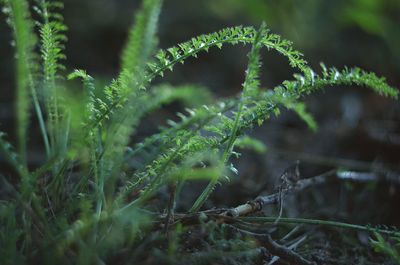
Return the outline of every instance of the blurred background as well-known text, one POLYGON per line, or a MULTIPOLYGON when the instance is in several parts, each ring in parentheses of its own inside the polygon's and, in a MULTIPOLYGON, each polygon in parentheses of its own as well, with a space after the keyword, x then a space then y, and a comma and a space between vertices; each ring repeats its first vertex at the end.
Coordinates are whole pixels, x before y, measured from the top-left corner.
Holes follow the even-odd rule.
MULTIPOLYGON (((272 31, 294 42, 294 47, 303 52, 310 65, 318 71, 320 62, 340 69, 345 66, 358 66, 386 77, 391 86, 400 87, 400 0, 245 0, 211 0, 195 1, 167 0, 164 4, 160 19, 159 36, 159 47, 165 48, 187 40, 194 35, 216 31, 224 27, 239 25, 250 25, 258 27, 264 20, 272 31)), ((297 160, 301 160, 301 172, 304 177, 311 177, 333 167, 349 168, 363 172, 368 171, 374 166, 387 168, 394 172, 400 172, 400 107, 398 102, 380 97, 364 88, 346 87, 334 87, 306 98, 308 108, 319 123, 319 130, 315 133, 307 129, 305 124, 291 112, 285 112, 278 118, 255 130, 252 135, 266 144, 268 151, 261 155, 245 150, 240 160, 233 160, 240 173, 229 185, 218 189, 211 202, 220 206, 227 204, 231 206, 258 195, 254 193, 254 188, 265 184, 265 191, 270 192, 285 169, 297 160), (226 200, 227 191, 242 195, 226 200)), ((69 26, 67 49, 67 70, 71 71, 76 68, 85 69, 101 83, 107 84, 118 72, 120 52, 126 40, 128 29, 132 22, 134 12, 141 3, 137 0, 84 0, 65 0, 65 23, 69 26)), ((400 218, 396 204, 400 199, 399 184, 383 182, 371 185, 348 183, 327 187, 305 194, 286 208, 286 215, 316 215, 323 217, 330 213, 356 223, 375 223, 400 224, 400 218), (373 209, 373 214, 365 210, 365 205, 373 209)), ((188 60, 184 66, 179 65, 161 81, 175 84, 194 83, 208 87, 215 97, 235 96, 241 89, 250 46, 226 46, 223 50, 213 49, 195 59, 188 60)), ((0 20, 0 130, 6 131, 13 140, 14 119, 13 112, 14 92, 13 51, 10 45, 11 34, 2 14, 0 20)), ((294 74, 285 60, 276 53, 264 50, 263 55, 262 86, 269 90, 294 74)), ((180 104, 171 104, 155 115, 148 117, 139 138, 155 128, 181 108, 180 104)), ((42 153, 40 139, 33 134, 29 140, 32 147, 30 157, 33 164, 39 161, 42 153)), ((1 168, 5 168, 4 161, 0 158, 1 168)))

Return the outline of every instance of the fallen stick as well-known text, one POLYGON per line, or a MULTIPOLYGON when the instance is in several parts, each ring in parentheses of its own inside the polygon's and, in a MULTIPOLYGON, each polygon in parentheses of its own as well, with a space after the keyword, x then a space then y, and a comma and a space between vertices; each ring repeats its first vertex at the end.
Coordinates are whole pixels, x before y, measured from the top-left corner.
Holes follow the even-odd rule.
POLYGON ((280 198, 286 195, 302 191, 311 186, 320 184, 326 182, 328 177, 335 176, 337 170, 331 170, 320 175, 310 178, 300 180, 295 183, 288 186, 273 194, 265 196, 260 196, 255 199, 244 204, 238 206, 229 210, 223 214, 233 217, 237 217, 247 215, 261 210, 266 205, 275 204, 279 202, 280 198))
POLYGON ((294 251, 283 245, 281 245, 274 241, 268 233, 256 233, 245 230, 235 227, 231 226, 231 228, 240 233, 246 235, 254 237, 260 239, 267 249, 272 255, 277 256, 286 261, 290 262, 291 264, 308 265, 315 265, 316 263, 310 261, 304 258, 300 255, 294 251))

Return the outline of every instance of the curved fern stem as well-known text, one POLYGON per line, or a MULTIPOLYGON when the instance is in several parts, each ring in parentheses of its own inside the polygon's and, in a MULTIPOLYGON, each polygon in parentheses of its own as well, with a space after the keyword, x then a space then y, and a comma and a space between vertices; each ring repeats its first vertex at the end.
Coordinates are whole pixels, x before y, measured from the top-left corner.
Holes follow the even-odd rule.
MULTIPOLYGON (((191 57, 196 57, 200 53, 208 50, 213 47, 218 47, 220 50, 224 44, 229 44, 236 45, 240 43, 245 44, 253 44, 258 31, 252 27, 246 27, 238 26, 236 27, 226 28, 214 33, 200 35, 188 41, 169 48, 165 50, 159 50, 155 57, 155 61, 147 64, 147 68, 144 80, 136 86, 143 87, 149 83, 157 76, 163 76, 166 70, 172 71, 174 66, 178 63, 184 63, 185 60, 191 57)), ((270 33, 266 28, 260 37, 259 44, 270 50, 275 50, 288 59, 290 66, 299 70, 305 75, 307 71, 307 63, 303 56, 303 54, 293 48, 291 42, 282 38, 278 35, 270 33)), ((123 96, 115 99, 111 104, 97 119, 93 125, 98 124, 114 110, 118 106, 126 99, 123 96)))
MULTIPOLYGON (((188 57, 197 57, 197 54, 203 51, 208 51, 208 49, 215 46, 221 49, 224 44, 230 44, 235 45, 239 43, 246 44, 254 43, 258 31, 252 27, 246 27, 238 26, 236 27, 226 28, 214 33, 201 35, 191 39, 191 40, 165 50, 161 50, 155 55, 158 61, 154 64, 149 64, 149 71, 148 80, 151 80, 158 75, 162 76, 164 71, 168 69, 172 71, 172 67, 177 63, 183 63, 188 57)), ((307 63, 303 58, 303 54, 293 49, 290 41, 283 39, 278 35, 270 33, 264 24, 264 29, 258 42, 269 50, 275 50, 288 59, 291 67, 299 69, 302 73, 306 73, 307 63)))
MULTIPOLYGON (((259 85, 258 77, 258 73, 260 66, 260 62, 259 55, 261 47, 260 43, 262 37, 266 31, 266 27, 265 24, 262 24, 254 39, 252 49, 249 54, 249 62, 243 87, 242 97, 239 103, 238 111, 237 111, 233 127, 229 139, 222 156, 222 160, 225 165, 228 161, 233 149, 234 143, 237 137, 237 133, 242 115, 243 108, 248 96, 255 90, 257 90, 259 85)), ((195 212, 199 210, 207 199, 214 189, 218 181, 218 178, 213 178, 209 183, 205 189, 201 194, 196 200, 189 212, 195 212)))

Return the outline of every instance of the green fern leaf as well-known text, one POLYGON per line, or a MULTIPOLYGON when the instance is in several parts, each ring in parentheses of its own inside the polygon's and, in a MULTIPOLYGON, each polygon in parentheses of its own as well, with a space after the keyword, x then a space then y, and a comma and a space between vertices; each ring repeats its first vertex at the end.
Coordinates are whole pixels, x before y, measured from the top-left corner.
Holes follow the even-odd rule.
MULTIPOLYGON (((102 165, 100 177, 101 183, 107 183, 108 190, 112 192, 115 179, 115 174, 119 171, 124 159, 124 151, 129 142, 130 137, 134 131, 140 119, 144 115, 145 97, 146 95, 143 90, 143 71, 154 49, 157 24, 162 1, 158 0, 145 0, 142 7, 137 14, 135 22, 131 30, 127 45, 122 57, 122 67, 121 72, 117 80, 115 81, 113 90, 117 96, 118 100, 111 102, 112 104, 106 111, 111 111, 113 107, 122 106, 117 110, 113 111, 110 118, 110 123, 104 144, 104 152, 102 156, 102 165)), ((103 190, 102 186, 99 190, 103 190)))
POLYGON ((25 0, 3 0, 4 7, 3 10, 8 17, 8 22, 13 30, 13 35, 15 43, 16 65, 16 72, 17 94, 16 98, 17 128, 18 150, 22 162, 26 164, 26 153, 27 131, 29 119, 30 95, 29 91, 34 89, 34 84, 33 73, 36 67, 34 48, 36 43, 36 37, 33 31, 34 24, 30 17, 28 2, 25 0))
POLYGON ((67 29, 63 22, 63 17, 58 11, 63 8, 63 3, 56 0, 52 1, 40 0, 36 0, 37 6, 35 9, 41 19, 39 23, 40 41, 40 49, 43 68, 42 69, 43 77, 42 81, 43 85, 43 89, 42 93, 45 104, 48 117, 48 130, 50 141, 50 155, 54 155, 61 150, 66 150, 68 128, 66 128, 65 119, 66 114, 64 113, 60 105, 61 96, 59 95, 60 85, 57 80, 62 78, 60 72, 65 69, 64 65, 60 62, 66 58, 64 52, 66 39, 65 32, 67 29))

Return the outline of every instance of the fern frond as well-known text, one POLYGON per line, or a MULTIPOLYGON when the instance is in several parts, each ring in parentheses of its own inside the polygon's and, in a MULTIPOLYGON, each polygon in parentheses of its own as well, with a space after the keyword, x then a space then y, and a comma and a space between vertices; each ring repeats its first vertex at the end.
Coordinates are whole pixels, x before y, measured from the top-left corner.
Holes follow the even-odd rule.
POLYGON ((131 28, 125 48, 122 53, 121 64, 121 72, 125 71, 132 75, 147 62, 148 58, 155 48, 156 43, 155 34, 162 1, 160 0, 145 0, 141 9, 136 15, 134 24, 131 28))
POLYGON ((38 23, 40 35, 40 49, 43 68, 42 67, 43 77, 43 89, 42 93, 46 107, 48 118, 48 130, 50 138, 51 152, 53 156, 57 150, 65 149, 66 139, 65 131, 69 131, 61 126, 63 117, 59 101, 60 97, 57 92, 61 87, 57 84, 57 80, 62 78, 60 72, 64 70, 65 66, 60 62, 66 58, 64 51, 65 47, 64 44, 67 39, 65 35, 67 28, 64 24, 62 15, 58 12, 63 8, 63 3, 56 0, 52 1, 40 0, 36 0, 37 4, 36 11, 40 16, 42 21, 38 23))
MULTIPOLYGON (((252 44, 258 31, 252 27, 246 27, 238 26, 224 29, 217 32, 201 35, 188 41, 169 48, 165 50, 161 49, 155 55, 156 59, 147 63, 147 67, 145 75, 142 81, 137 83, 136 85, 143 88, 157 76, 164 76, 164 72, 168 70, 172 71, 174 66, 178 63, 184 63, 185 60, 191 57, 196 57, 202 52, 206 52, 213 47, 217 47, 220 49, 226 44, 236 45, 239 44, 252 44)), ((269 32, 269 30, 265 30, 260 40, 260 44, 270 50, 275 50, 287 58, 290 65, 305 74, 308 69, 306 60, 303 58, 303 54, 294 49, 291 42, 282 38, 278 35, 269 32)), ((110 100, 110 104, 106 111, 98 118, 97 123, 99 123, 123 102, 124 98, 116 97, 110 100)))
MULTIPOLYGON (((133 101, 138 102, 139 94, 142 95, 146 82, 144 78, 144 68, 155 48, 156 44, 156 31, 158 18, 163 0, 144 0, 141 8, 136 14, 134 23, 131 28, 125 48, 122 52, 121 63, 121 69, 118 76, 110 85, 105 88, 106 97, 108 101, 103 107, 102 113, 93 124, 98 125, 105 119, 110 119, 112 124, 117 122, 112 120, 112 116, 118 117, 127 115, 123 114, 119 110, 118 114, 114 114, 125 105, 130 105, 129 101, 133 101)), ((130 122, 135 124, 135 121, 130 122)))
POLYGON ((103 180, 99 177, 101 173, 99 165, 100 161, 102 144, 100 135, 101 131, 99 126, 92 126, 94 127, 86 126, 95 120, 97 115, 100 115, 101 110, 100 109, 104 104, 101 99, 96 97, 95 92, 94 78, 89 75, 83 70, 76 70, 68 75, 68 80, 72 80, 80 77, 82 81, 86 96, 85 108, 83 130, 83 138, 85 142, 85 146, 89 148, 90 169, 92 171, 87 174, 91 175, 93 174, 96 187, 96 200, 97 202, 96 211, 99 215, 102 207, 105 200, 103 190, 103 180))
POLYGON ((86 115, 86 122, 87 124, 92 121, 96 119, 96 116, 100 114, 101 110, 99 109, 98 104, 102 102, 101 99, 97 99, 95 93, 95 91, 94 78, 86 73, 86 71, 82 70, 75 70, 75 71, 69 74, 67 78, 68 80, 72 80, 78 78, 82 79, 82 83, 84 88, 84 92, 87 96, 86 111, 85 117, 86 115))
POLYGON ((26 153, 27 131, 29 119, 29 110, 30 104, 29 95, 29 91, 34 89, 33 73, 36 67, 34 49, 36 42, 36 37, 33 31, 34 23, 31 19, 29 11, 29 6, 27 0, 3 0, 4 7, 3 11, 8 17, 7 21, 13 30, 13 37, 15 42, 16 66, 16 79, 17 87, 16 106, 18 150, 22 162, 26 164, 26 153))
MULTIPOLYGON (((346 68, 340 71, 335 68, 331 68, 327 69, 325 65, 321 64, 322 68, 322 77, 316 74, 310 68, 306 77, 299 75, 295 75, 297 82, 294 86, 288 82, 284 83, 284 86, 289 89, 294 87, 298 92, 298 97, 303 93, 307 94, 326 86, 351 85, 355 85, 369 88, 380 95, 397 99, 398 97, 399 91, 388 85, 383 77, 379 77, 374 73, 365 71, 359 68, 346 68)), ((313 118, 305 109, 305 103, 289 101, 284 104, 286 108, 294 110, 307 124, 312 130, 317 130, 317 124, 313 118)))
MULTIPOLYGON (((378 77, 375 73, 366 71, 362 69, 357 67, 351 68, 346 68, 340 71, 333 67, 328 69, 322 64, 323 71, 322 76, 322 80, 317 77, 317 81, 323 83, 329 82, 333 85, 343 84, 344 85, 355 85, 363 87, 369 88, 380 95, 391 98, 396 99, 398 98, 399 90, 388 85, 384 77, 378 77)), ((315 86, 318 87, 318 82, 316 82, 315 86)), ((308 81, 312 83, 312 80, 308 81)))
POLYGON ((124 159, 124 151, 129 142, 130 137, 135 130, 139 121, 144 114, 143 110, 146 105, 143 89, 143 74, 145 65, 154 49, 157 24, 162 1, 160 0, 145 0, 142 7, 137 14, 135 22, 131 30, 130 36, 128 40, 127 47, 123 53, 121 73, 113 85, 114 89, 110 91, 113 97, 116 95, 118 104, 122 107, 112 112, 110 116, 110 123, 104 144, 104 152, 102 156, 103 165, 101 171, 100 180, 104 183, 108 182, 107 187, 111 194, 113 190, 114 181, 124 159))
POLYGON ((66 58, 63 52, 64 46, 63 42, 65 41, 64 35, 60 34, 67 29, 60 23, 50 22, 43 25, 40 29, 40 34, 41 38, 43 66, 44 76, 45 83, 51 82, 54 83, 59 76, 59 71, 66 69, 60 62, 66 58))
POLYGON ((52 82, 61 77, 59 71, 65 70, 65 66, 60 61, 67 59, 64 53, 65 45, 64 45, 67 40, 65 33, 67 28, 63 21, 63 17, 59 10, 63 9, 64 5, 61 1, 55 0, 35 0, 38 6, 34 8, 43 21, 38 22, 41 40, 41 50, 43 62, 43 66, 44 82, 52 82))
MULTIPOLYGON (((158 75, 162 76, 166 70, 172 70, 174 65, 178 63, 184 63, 185 60, 190 57, 197 57, 199 53, 205 51, 207 52, 210 47, 217 47, 221 49, 224 44, 230 44, 235 45, 240 43, 245 44, 249 44, 254 43, 255 36, 257 35, 257 30, 252 27, 246 27, 238 26, 236 27, 226 28, 214 33, 206 34, 193 38, 189 41, 177 45, 166 50, 161 50, 156 54, 157 61, 148 65, 149 69, 147 78, 151 80, 158 75)), ((305 73, 307 68, 307 63, 304 59, 302 54, 294 49, 291 42, 282 38, 278 35, 270 33, 266 28, 260 38, 260 44, 270 50, 275 50, 287 58, 291 66, 305 73)))
MULTIPOLYGON (((255 105, 247 110, 243 115, 243 120, 238 131, 238 136, 246 130, 251 128, 256 125, 260 126, 263 122, 269 118, 271 114, 279 115, 279 105, 289 109, 298 108, 297 113, 307 122, 312 126, 314 122, 309 115, 305 116, 298 104, 303 104, 297 101, 304 96, 313 92, 334 86, 347 86, 354 85, 368 87, 374 91, 389 97, 394 98, 398 97, 398 90, 390 86, 382 79, 373 74, 366 72, 359 68, 347 69, 340 71, 332 67, 330 70, 323 71, 322 78, 314 73, 313 78, 303 77, 305 76, 295 75, 296 80, 292 81, 284 81, 281 85, 276 87, 272 93, 268 92, 264 94, 263 99, 258 100, 255 105)), ((228 141, 229 135, 223 138, 222 143, 228 141)))
MULTIPOLYGON (((266 27, 263 23, 260 28, 255 35, 253 44, 252 49, 248 55, 249 59, 248 67, 246 73, 245 81, 243 85, 243 89, 242 96, 231 132, 231 133, 224 151, 222 158, 223 163, 227 163, 230 156, 231 156, 235 141, 237 137, 237 133, 242 116, 242 112, 245 105, 245 101, 257 92, 259 85, 259 69, 261 65, 260 60, 260 51, 263 38, 266 34, 266 27)), ((190 212, 194 212, 199 210, 207 199, 214 189, 218 181, 218 178, 213 178, 209 183, 205 189, 197 199, 190 210, 190 212)))
POLYGON ((378 77, 375 73, 369 72, 357 67, 349 68, 345 67, 343 70, 339 70, 334 67, 328 68, 323 64, 321 63, 322 72, 321 76, 317 74, 310 68, 306 71, 305 75, 296 74, 294 76, 296 80, 292 81, 284 81, 281 86, 287 90, 288 92, 297 94, 297 98, 307 95, 320 89, 325 87, 343 85, 349 86, 352 85, 369 88, 380 95, 391 98, 396 99, 398 98, 399 90, 388 85, 384 77, 378 77))
POLYGON ((400 264, 400 233, 399 233, 391 238, 390 237, 390 241, 395 242, 394 244, 389 242, 377 231, 378 232, 374 232, 375 239, 370 238, 370 243, 373 247, 375 251, 381 253, 385 254, 389 256, 398 263, 400 264))
POLYGON ((110 103, 110 110, 112 110, 118 106, 124 106, 131 96, 135 97, 137 93, 140 93, 140 90, 144 90, 146 83, 144 76, 144 70, 157 44, 156 34, 158 19, 162 3, 162 0, 144 0, 141 9, 136 13, 134 22, 130 30, 126 44, 121 57, 121 68, 118 77, 114 80, 110 86, 106 88, 110 103))

